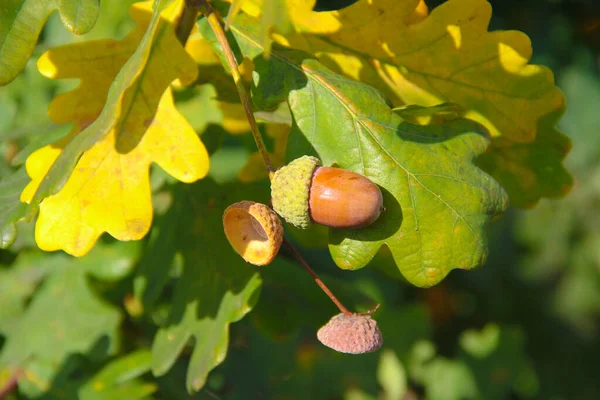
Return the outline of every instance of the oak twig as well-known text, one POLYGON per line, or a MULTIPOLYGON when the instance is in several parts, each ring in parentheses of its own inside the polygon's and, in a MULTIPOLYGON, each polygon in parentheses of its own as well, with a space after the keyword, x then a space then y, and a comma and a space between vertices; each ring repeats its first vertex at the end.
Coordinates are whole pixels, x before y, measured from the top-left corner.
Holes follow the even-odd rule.
POLYGON ((272 164, 256 122, 251 106, 250 101, 242 80, 234 54, 228 42, 218 14, 212 8, 208 1, 204 0, 186 0, 186 3, 189 7, 198 9, 204 14, 222 49, 226 59, 243 106, 250 125, 252 134, 257 147, 258 151, 262 158, 271 179, 274 172, 272 164))

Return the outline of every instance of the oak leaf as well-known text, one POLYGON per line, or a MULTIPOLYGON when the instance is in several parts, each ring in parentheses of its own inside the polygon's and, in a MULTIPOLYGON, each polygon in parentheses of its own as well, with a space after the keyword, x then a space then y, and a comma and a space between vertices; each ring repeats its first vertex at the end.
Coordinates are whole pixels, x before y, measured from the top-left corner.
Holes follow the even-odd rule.
MULTIPOLYGON (((466 110, 465 116, 484 125, 492 135, 491 156, 482 164, 485 170, 501 181, 510 183, 506 188, 513 204, 523 207, 534 206, 541 197, 565 196, 572 184, 572 179, 561 163, 570 149, 569 140, 552 126, 541 121, 564 112, 564 96, 554 84, 553 74, 548 68, 528 63, 532 54, 529 38, 520 31, 487 31, 492 11, 490 4, 484 0, 450 0, 435 8, 428 14, 425 4, 417 0, 360 0, 345 9, 328 12, 313 12, 314 1, 307 2, 288 0, 288 14, 296 32, 285 36, 273 35, 274 41, 289 47, 309 52, 334 71, 377 88, 396 106, 414 104, 431 107, 445 102, 457 103, 466 110), (512 157, 511 152, 537 154, 545 148, 535 141, 538 135, 545 136, 544 142, 553 142, 555 147, 544 160, 534 157, 512 157), (558 175, 546 182, 548 164, 552 165, 558 175), (519 172, 534 178, 537 182, 520 179, 519 172)), ((260 15, 260 0, 242 2, 242 10, 254 17, 260 15)))
POLYGON ((45 250, 63 249, 70 254, 80 256, 88 252, 101 234, 107 232, 119 240, 136 240, 144 236, 149 229, 153 214, 150 194, 149 167, 154 161, 175 178, 185 182, 192 182, 206 176, 208 169, 208 154, 193 129, 174 107, 170 84, 176 79, 188 84, 196 78, 198 68, 175 37, 173 24, 180 12, 183 2, 157 2, 152 15, 150 2, 133 5, 130 13, 138 26, 121 41, 103 40, 67 45, 47 51, 38 62, 40 72, 49 78, 79 78, 80 87, 54 98, 49 110, 50 117, 57 123, 74 123, 73 129, 67 138, 37 151, 28 158, 26 165, 32 181, 22 193, 21 200, 35 205, 42 200, 35 233, 38 246, 45 250))
POLYGON ((0 275, 3 285, 0 285, 1 325, 0 331, 6 340, 0 352, 0 377, 6 368, 18 368, 24 371, 19 383, 36 387, 38 392, 48 390, 70 357, 83 354, 96 359, 113 355, 117 352, 119 344, 119 326, 122 319, 122 313, 119 308, 106 302, 96 291, 90 280, 91 276, 105 282, 122 279, 132 271, 139 253, 139 243, 117 243, 110 246, 99 245, 87 257, 75 258, 62 254, 45 255, 41 252, 21 252, 13 268, 3 271, 0 275))
POLYGON ((94 26, 99 13, 99 2, 95 0, 73 0, 67 1, 45 0, 8 0, 3 2, 0 14, 0 86, 4 85, 13 80, 25 66, 34 49, 39 35, 50 14, 58 10, 65 27, 75 34, 83 34, 89 31, 94 26))

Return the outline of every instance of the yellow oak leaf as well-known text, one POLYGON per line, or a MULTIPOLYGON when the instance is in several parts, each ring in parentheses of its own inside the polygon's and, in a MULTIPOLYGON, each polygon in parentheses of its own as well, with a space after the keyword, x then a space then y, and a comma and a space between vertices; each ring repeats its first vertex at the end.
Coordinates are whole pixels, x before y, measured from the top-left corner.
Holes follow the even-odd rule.
POLYGON ((80 80, 80 87, 56 97, 50 105, 49 116, 57 123, 74 123, 69 137, 34 152, 26 161, 27 171, 32 180, 22 193, 21 200, 27 202, 35 201, 36 193, 55 161, 69 145, 93 129, 99 130, 91 136, 99 139, 82 154, 67 181, 57 193, 47 197, 41 202, 35 232, 36 241, 42 250, 62 250, 79 257, 88 252, 102 233, 107 232, 119 240, 136 240, 144 236, 149 230, 153 215, 149 177, 149 166, 153 161, 174 177, 184 182, 193 182, 207 175, 209 161, 206 149, 191 126, 174 107, 170 84, 177 79, 184 83, 194 82, 197 74, 197 67, 175 36, 173 25, 181 10, 183 1, 177 1, 164 9, 158 18, 157 10, 153 15, 151 2, 134 4, 130 13, 138 26, 121 41, 101 40, 67 45, 50 50, 39 59, 38 68, 43 75, 55 79, 76 78, 80 80), (127 70, 133 66, 128 60, 137 49, 143 47, 147 57, 145 65, 138 71, 127 70), (129 73, 134 77, 114 104, 108 102, 115 87, 129 73))
MULTIPOLYGON (((232 3, 226 19, 226 26, 230 26, 241 9, 248 15, 256 18, 260 17, 264 35, 266 29, 275 26, 278 33, 283 34, 290 32, 293 27, 296 32, 305 32, 313 34, 330 34, 338 31, 342 28, 344 21, 337 17, 338 12, 313 12, 317 0, 224 0, 232 3), (273 9, 277 9, 278 13, 276 20, 271 19, 269 12, 273 9), (288 25, 290 20, 292 27, 288 25)), ((428 8, 424 0, 418 0, 410 12, 406 14, 404 21, 408 25, 419 22, 428 15, 428 8)), ((378 17, 380 11, 376 9, 372 15, 365 15, 365 19, 378 17)), ((266 34, 274 33, 271 28, 266 34)))
POLYGON ((457 103, 467 110, 467 117, 486 125, 493 136, 501 136, 510 141, 529 142, 535 139, 537 120, 543 115, 563 106, 563 96, 554 83, 551 71, 542 66, 528 64, 532 50, 527 35, 517 31, 487 31, 492 9, 486 0, 450 0, 434 9, 417 23, 412 23, 420 4, 418 0, 361 0, 347 8, 327 13, 310 13, 304 21, 294 17, 293 23, 304 36, 289 39, 292 47, 313 51, 321 58, 333 57, 339 69, 346 70, 349 63, 352 78, 364 81, 365 70, 371 69, 377 72, 366 75, 379 78, 369 83, 386 89, 394 105, 411 104, 430 106, 445 102, 457 103), (337 21, 339 29, 333 31, 314 25, 314 14, 324 19, 324 14, 337 21))

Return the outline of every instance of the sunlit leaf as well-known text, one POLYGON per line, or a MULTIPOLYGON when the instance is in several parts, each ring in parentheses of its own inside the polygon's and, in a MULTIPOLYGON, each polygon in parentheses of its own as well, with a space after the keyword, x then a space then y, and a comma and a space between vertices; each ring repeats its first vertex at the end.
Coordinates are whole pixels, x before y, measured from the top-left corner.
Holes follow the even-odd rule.
POLYGON ((75 126, 67 138, 37 151, 28 158, 26 165, 32 180, 21 196, 33 209, 43 200, 36 226, 36 241, 43 250, 62 249, 71 254, 79 256, 88 252, 101 234, 106 231, 119 240, 134 240, 143 237, 149 229, 152 217, 148 169, 154 161, 170 174, 183 182, 192 182, 205 176, 208 171, 208 154, 193 129, 174 107, 169 84, 176 79, 186 82, 194 81, 197 71, 195 65, 176 38, 172 23, 177 17, 182 3, 178 2, 167 8, 170 1, 158 2, 151 17, 149 2, 134 6, 131 11, 138 27, 121 41, 104 40, 69 45, 51 50, 41 57, 38 63, 41 72, 52 78, 79 78, 82 84, 75 90, 59 95, 51 104, 49 114, 56 123, 73 122, 75 126))
POLYGON ((484 124, 494 137, 502 136, 506 141, 529 142, 535 138, 539 118, 564 106, 563 96, 554 85, 552 74, 547 68, 527 63, 531 55, 531 45, 526 35, 516 31, 487 32, 492 7, 485 0, 451 0, 432 10, 428 17, 417 23, 408 24, 403 21, 417 8, 418 0, 378 0, 373 2, 360 1, 345 9, 326 13, 313 13, 305 17, 307 24, 300 18, 293 23, 306 34, 316 33, 306 39, 320 58, 329 56, 343 48, 350 54, 347 58, 341 57, 337 63, 342 70, 353 59, 365 69, 374 69, 380 80, 371 82, 369 74, 363 71, 352 77, 379 86, 386 85, 395 95, 395 103, 431 106, 445 101, 457 103, 467 110, 467 117, 484 124), (324 24, 314 23, 311 16, 328 22, 332 19, 338 22, 337 27, 330 24, 325 31, 324 24))
MULTIPOLYGON (((198 32, 195 26, 193 32, 186 45, 186 51, 193 57, 195 62, 199 65, 200 71, 200 75, 198 79, 198 83, 209 83, 214 87, 217 92, 210 101, 210 106, 196 107, 195 111, 196 115, 200 109, 205 113, 209 113, 209 108, 217 107, 218 111, 212 113, 214 116, 219 115, 219 121, 228 132, 234 135, 248 133, 250 132, 250 126, 244 108, 240 102, 234 82, 227 69, 225 70, 221 67, 219 58, 210 45, 198 32)), ((248 81, 251 71, 244 71, 245 64, 243 62, 239 67, 243 78, 244 76, 248 81)))

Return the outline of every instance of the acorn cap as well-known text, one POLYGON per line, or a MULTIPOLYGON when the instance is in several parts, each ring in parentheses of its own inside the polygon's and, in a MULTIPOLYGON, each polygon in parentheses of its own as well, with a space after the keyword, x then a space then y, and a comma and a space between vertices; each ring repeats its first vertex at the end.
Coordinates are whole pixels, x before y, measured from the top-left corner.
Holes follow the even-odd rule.
POLYGON ((305 229, 309 227, 312 223, 309 210, 309 193, 313 172, 316 167, 320 165, 319 159, 311 156, 302 156, 276 171, 271 182, 271 192, 273 209, 289 223, 299 228, 305 229))
POLYGON ((224 211, 223 218, 223 222, 225 234, 228 240, 236 252, 242 256, 247 262, 260 266, 269 264, 277 254, 281 245, 283 238, 283 228, 280 220, 276 213, 266 205, 249 201, 241 201, 230 206, 224 211))
POLYGON ((348 316, 343 314, 339 314, 329 319, 331 320, 317 332, 317 337, 322 344, 335 350, 342 353, 357 354, 369 353, 375 351, 381 347, 383 342, 381 333, 377 325, 377 322, 368 315, 354 314, 348 316))

